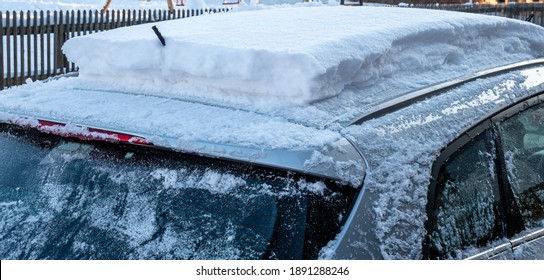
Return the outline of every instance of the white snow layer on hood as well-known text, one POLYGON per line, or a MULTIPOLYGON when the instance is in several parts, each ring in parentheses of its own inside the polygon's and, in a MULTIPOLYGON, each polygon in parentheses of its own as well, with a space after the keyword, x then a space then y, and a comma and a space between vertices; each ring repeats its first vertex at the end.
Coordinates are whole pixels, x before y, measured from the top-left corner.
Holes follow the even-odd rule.
POLYGON ((152 24, 140 25, 71 39, 62 48, 68 59, 78 65, 82 78, 108 81, 122 88, 161 88, 169 84, 167 90, 173 91, 177 88, 196 87, 200 90, 231 97, 242 95, 254 102, 269 100, 298 104, 306 104, 338 95, 348 85, 364 86, 399 72, 428 71, 452 65, 468 69, 540 56, 544 53, 544 29, 529 23, 490 16, 415 9, 372 7, 361 8, 320 6, 316 7, 288 8, 208 15, 155 24, 164 37, 167 44, 163 47, 151 28, 152 24))

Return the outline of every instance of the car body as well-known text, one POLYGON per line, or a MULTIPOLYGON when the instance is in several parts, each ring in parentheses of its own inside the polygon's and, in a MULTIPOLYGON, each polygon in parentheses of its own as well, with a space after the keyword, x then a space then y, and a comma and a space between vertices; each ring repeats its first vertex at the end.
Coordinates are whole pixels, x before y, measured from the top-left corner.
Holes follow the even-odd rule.
POLYGON ((376 259, 543 258, 543 200, 540 167, 539 108, 544 100, 544 29, 528 23, 495 17, 413 9, 373 7, 309 7, 220 14, 156 24, 166 40, 164 47, 146 25, 75 38, 66 43, 65 54, 80 67, 79 76, 32 83, 0 93, 1 217, 3 232, 0 256, 6 259, 376 259), (253 27, 242 33, 229 27, 243 24, 253 27))

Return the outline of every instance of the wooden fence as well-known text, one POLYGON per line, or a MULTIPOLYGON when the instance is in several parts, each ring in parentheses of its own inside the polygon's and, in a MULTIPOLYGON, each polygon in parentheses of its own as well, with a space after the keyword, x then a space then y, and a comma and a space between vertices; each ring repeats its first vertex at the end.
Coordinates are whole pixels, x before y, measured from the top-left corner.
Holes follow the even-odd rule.
POLYGON ((227 7, 220 9, 188 10, 178 10, 174 13, 164 10, 110 10, 103 14, 97 10, 69 11, 0 12, 0 54, 0 90, 11 86, 23 84, 29 78, 35 81, 70 72, 77 71, 76 65, 69 63, 61 50, 64 42, 73 37, 128 26, 152 22, 190 17, 205 14, 229 11, 227 7))

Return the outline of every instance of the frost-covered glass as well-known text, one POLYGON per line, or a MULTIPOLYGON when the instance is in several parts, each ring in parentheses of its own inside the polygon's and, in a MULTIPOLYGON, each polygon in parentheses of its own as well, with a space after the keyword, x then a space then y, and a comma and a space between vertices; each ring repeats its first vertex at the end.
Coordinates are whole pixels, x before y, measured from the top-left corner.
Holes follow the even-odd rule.
POLYGON ((544 218, 544 105, 541 104, 523 111, 499 124, 506 165, 507 175, 523 220, 526 227, 540 227, 544 218))
POLYGON ((498 185, 494 171, 494 154, 490 152, 491 143, 487 142, 486 133, 481 135, 450 157, 441 170, 437 184, 438 197, 434 215, 435 221, 431 235, 431 257, 446 258, 462 258, 461 250, 475 246, 482 246, 500 234, 501 224, 498 205, 499 205, 498 185))
POLYGON ((342 193, 331 191, 324 182, 314 182, 277 172, 270 172, 242 164, 233 164, 180 155, 171 152, 113 144, 96 144, 51 137, 28 131, 0 128, 0 259, 204 259, 315 258, 319 250, 337 233, 350 201, 342 193))

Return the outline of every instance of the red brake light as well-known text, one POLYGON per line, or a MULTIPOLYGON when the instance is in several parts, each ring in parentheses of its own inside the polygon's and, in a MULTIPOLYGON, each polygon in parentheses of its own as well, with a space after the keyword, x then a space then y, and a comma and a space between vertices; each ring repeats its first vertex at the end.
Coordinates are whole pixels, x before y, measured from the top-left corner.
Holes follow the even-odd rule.
POLYGON ((59 130, 58 128, 65 128, 67 124, 50 121, 42 120, 38 120, 38 124, 37 128, 42 131, 51 132, 58 135, 68 137, 75 137, 82 140, 94 140, 115 142, 128 143, 138 144, 145 145, 154 145, 142 137, 129 134, 116 132, 100 129, 81 127, 78 126, 73 129, 65 129, 59 130))

